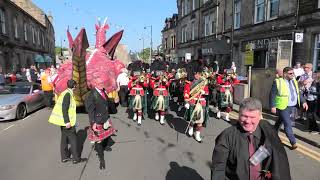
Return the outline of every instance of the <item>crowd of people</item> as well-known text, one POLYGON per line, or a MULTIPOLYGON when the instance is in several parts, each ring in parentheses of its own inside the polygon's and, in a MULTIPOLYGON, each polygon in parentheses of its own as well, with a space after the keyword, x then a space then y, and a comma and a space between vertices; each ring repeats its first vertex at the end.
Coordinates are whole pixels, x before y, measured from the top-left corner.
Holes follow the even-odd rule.
MULTIPOLYGON (((110 115, 117 112, 115 104, 119 102, 122 107, 128 108, 131 119, 141 127, 145 118, 155 119, 160 125, 165 125, 170 102, 178 106, 177 111, 185 111, 183 118, 187 122, 186 135, 193 137, 197 142, 202 143, 201 132, 208 121, 210 111, 215 112, 215 117, 230 121, 229 113, 233 110, 233 86, 238 83, 234 62, 231 68, 220 70, 217 63, 206 65, 200 60, 189 62, 182 62, 178 64, 170 63, 157 59, 150 65, 137 61, 130 64, 127 68, 123 68, 117 79, 119 100, 117 102, 102 86, 92 87, 84 103, 89 116, 89 122, 88 139, 93 143, 98 156, 100 169, 105 169, 104 150, 113 150, 106 143, 117 132, 112 125, 110 115)), ((305 115, 301 112, 300 117, 306 116, 308 120, 308 127, 311 133, 319 132, 316 120, 318 109, 319 82, 318 75, 312 74, 312 64, 305 64, 302 69, 287 67, 282 70, 278 69, 276 78, 270 92, 270 104, 271 112, 279 114, 279 119, 274 126, 265 121, 260 121, 262 117, 262 106, 260 100, 253 98, 247 98, 240 103, 239 118, 236 124, 226 129, 217 137, 213 153, 211 171, 212 179, 291 179, 287 155, 276 132, 283 123, 285 132, 291 144, 291 149, 297 149, 297 144, 292 129, 293 120, 299 110, 305 109, 305 115), (261 155, 257 155, 263 151, 263 159, 261 155)), ((76 149, 77 143, 75 136, 76 112, 73 91, 77 85, 73 80, 69 80, 67 88, 59 97, 48 121, 61 127, 61 159, 63 163, 73 159, 74 164, 87 160, 81 157, 76 149), (67 148, 69 142, 71 146, 71 152, 67 148)))

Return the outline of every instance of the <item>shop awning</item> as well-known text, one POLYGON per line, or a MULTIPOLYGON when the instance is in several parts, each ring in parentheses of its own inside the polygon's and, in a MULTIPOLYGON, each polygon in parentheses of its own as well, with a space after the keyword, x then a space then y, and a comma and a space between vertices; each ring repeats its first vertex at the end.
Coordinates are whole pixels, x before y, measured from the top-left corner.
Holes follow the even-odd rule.
POLYGON ((50 63, 53 62, 51 57, 47 55, 46 54, 44 59, 45 61, 46 62, 50 63))
POLYGON ((45 61, 44 57, 41 55, 37 54, 36 56, 35 54, 34 60, 35 62, 40 63, 44 63, 45 61))

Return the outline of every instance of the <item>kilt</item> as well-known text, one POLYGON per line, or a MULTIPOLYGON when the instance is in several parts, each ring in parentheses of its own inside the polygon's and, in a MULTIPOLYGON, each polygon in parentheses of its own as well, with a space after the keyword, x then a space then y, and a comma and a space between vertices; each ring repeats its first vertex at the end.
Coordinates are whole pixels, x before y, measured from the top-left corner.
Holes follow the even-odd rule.
POLYGON ((92 142, 100 142, 105 139, 109 137, 115 133, 116 131, 112 126, 111 120, 110 123, 111 126, 106 130, 103 128, 103 123, 102 125, 98 124, 97 125, 97 131, 93 131, 92 128, 89 128, 88 133, 88 139, 92 142))
MULTIPOLYGON (((154 110, 158 110, 159 108, 158 104, 157 106, 157 101, 159 97, 157 96, 152 96, 151 101, 152 101, 151 106, 151 108, 154 110)), ((169 106, 169 96, 164 96, 164 110, 167 110, 169 106)))

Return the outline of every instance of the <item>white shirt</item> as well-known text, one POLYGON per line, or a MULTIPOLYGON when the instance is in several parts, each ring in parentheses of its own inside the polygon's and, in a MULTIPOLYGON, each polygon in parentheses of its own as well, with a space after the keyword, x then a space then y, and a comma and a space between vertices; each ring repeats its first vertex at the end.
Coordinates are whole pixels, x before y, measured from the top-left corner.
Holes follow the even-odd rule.
POLYGON ((304 68, 295 68, 294 71, 295 78, 296 77, 303 75, 305 73, 303 69, 304 68))
POLYGON ((122 73, 118 75, 117 79, 117 83, 118 87, 125 85, 128 85, 129 81, 129 79, 126 73, 122 73))

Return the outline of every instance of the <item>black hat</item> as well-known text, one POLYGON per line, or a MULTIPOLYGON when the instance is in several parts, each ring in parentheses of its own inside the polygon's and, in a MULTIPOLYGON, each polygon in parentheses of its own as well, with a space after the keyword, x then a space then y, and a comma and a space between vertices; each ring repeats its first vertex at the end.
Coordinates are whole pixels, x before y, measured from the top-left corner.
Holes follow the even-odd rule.
POLYGON ((76 85, 77 84, 76 81, 75 81, 72 79, 71 79, 67 81, 67 87, 70 88, 74 88, 76 85))

